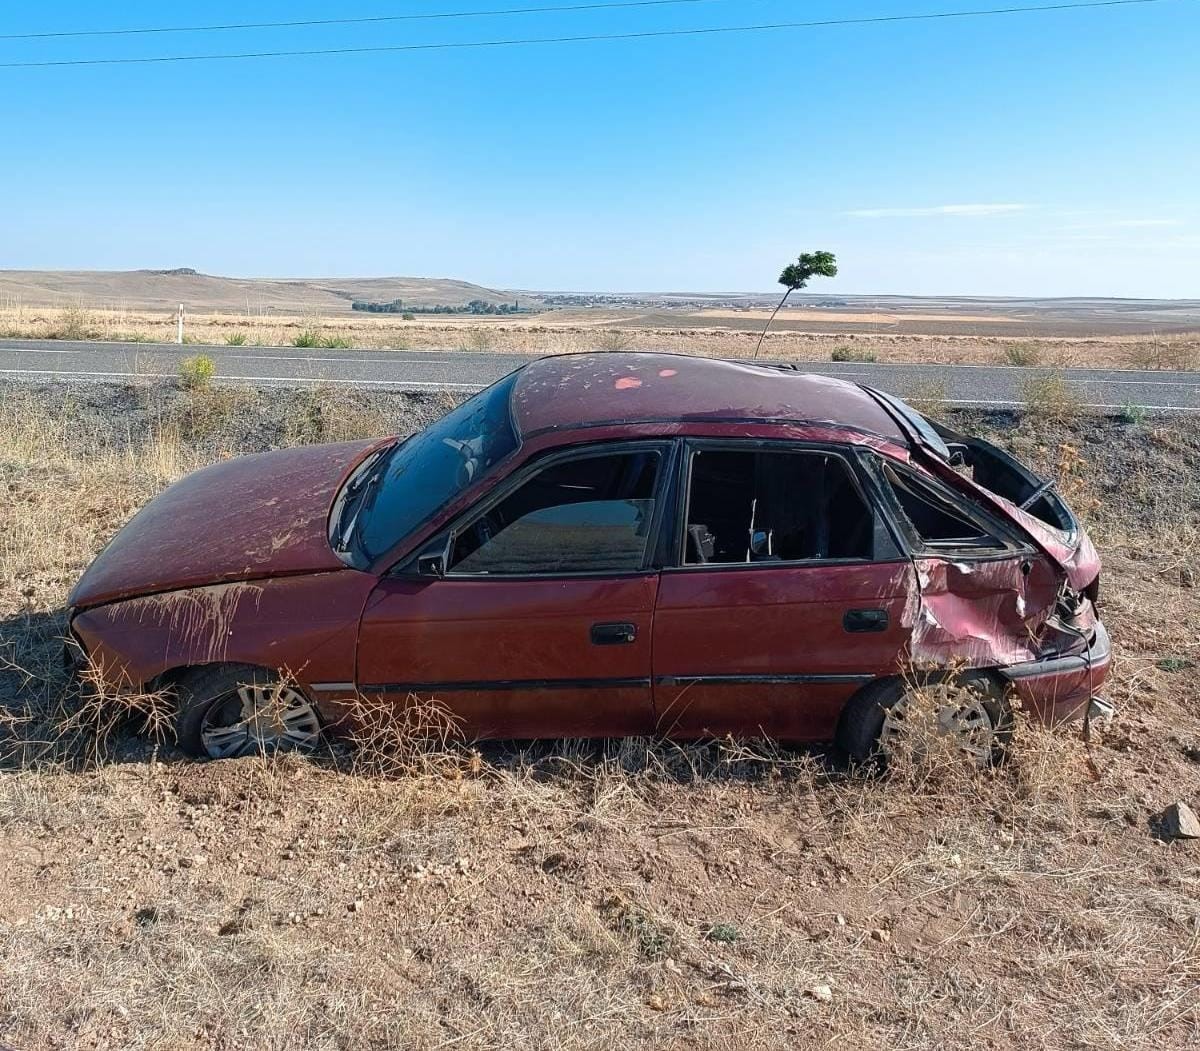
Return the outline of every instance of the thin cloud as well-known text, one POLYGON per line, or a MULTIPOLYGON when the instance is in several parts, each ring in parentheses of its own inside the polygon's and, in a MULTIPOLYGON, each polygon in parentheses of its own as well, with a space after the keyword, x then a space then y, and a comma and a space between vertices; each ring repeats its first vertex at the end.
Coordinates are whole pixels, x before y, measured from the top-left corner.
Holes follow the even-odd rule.
POLYGON ((852 217, 869 219, 911 217, 983 217, 1016 213, 1028 210, 1031 206, 1027 204, 997 203, 982 203, 980 204, 949 204, 925 207, 899 207, 850 210, 846 214, 852 217))
POLYGON ((1110 225, 1120 228, 1139 228, 1162 227, 1171 227, 1180 225, 1179 220, 1167 218, 1165 219, 1128 219, 1115 221, 1110 225))

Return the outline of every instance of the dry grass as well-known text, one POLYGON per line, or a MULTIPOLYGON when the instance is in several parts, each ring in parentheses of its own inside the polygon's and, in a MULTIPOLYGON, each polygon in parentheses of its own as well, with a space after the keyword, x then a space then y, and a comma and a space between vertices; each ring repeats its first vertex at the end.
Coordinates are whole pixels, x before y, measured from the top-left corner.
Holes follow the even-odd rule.
POLYGON ((939 381, 927 381, 919 383, 914 383, 905 391, 903 396, 907 402, 923 414, 937 418, 942 416, 946 413, 948 396, 945 384, 939 381))
POLYGON ((884 780, 850 776, 819 756, 751 742, 677 746, 642 740, 470 749, 442 709, 411 705, 399 730, 365 699, 357 713, 359 750, 305 760, 287 756, 199 766, 130 736, 124 721, 162 712, 155 698, 127 698, 122 709, 70 692, 57 661, 64 591, 94 552, 145 499, 187 469, 234 452, 379 428, 396 404, 323 392, 174 391, 145 387, 48 406, 47 392, 8 392, 0 405, 0 624, 0 752, 0 973, 0 1041, 29 1051, 45 1048, 841 1048, 1182 1048, 1200 1041, 1200 915, 1197 847, 1156 841, 1149 819, 1169 801, 1200 797, 1200 715, 1187 662, 1200 662, 1196 638, 1200 436, 1186 419, 1134 436, 1128 428, 1030 418, 1003 437, 1045 468, 1060 466, 1073 499, 1092 499, 1093 531, 1106 553, 1105 616, 1118 646, 1114 725, 1086 747, 1077 735, 1019 724, 1012 761, 985 773, 923 761, 884 780))

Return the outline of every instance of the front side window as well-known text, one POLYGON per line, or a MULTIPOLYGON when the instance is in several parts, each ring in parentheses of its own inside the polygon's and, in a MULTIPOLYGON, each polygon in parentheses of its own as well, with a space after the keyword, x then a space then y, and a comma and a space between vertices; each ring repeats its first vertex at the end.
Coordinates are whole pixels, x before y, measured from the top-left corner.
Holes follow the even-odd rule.
POLYGON ((842 458, 818 452, 763 450, 733 450, 716 448, 698 450, 692 455, 683 562, 688 565, 864 559, 873 557, 874 519, 842 458))
POLYGON ((654 515, 662 455, 656 449, 585 456, 545 467, 454 535, 449 570, 452 575, 541 575, 638 571, 644 566, 654 515))
POLYGON ((468 400, 418 434, 393 449, 379 465, 378 475, 361 484, 365 493, 369 485, 374 490, 365 495, 356 536, 358 546, 369 562, 387 551, 516 449, 519 443, 510 415, 510 396, 517 377, 515 373, 468 400))

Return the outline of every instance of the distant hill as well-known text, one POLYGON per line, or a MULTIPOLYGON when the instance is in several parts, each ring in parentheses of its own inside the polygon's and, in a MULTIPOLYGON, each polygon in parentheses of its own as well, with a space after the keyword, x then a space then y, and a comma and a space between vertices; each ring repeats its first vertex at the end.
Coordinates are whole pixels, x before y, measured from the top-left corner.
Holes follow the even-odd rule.
POLYGON ((30 271, 0 270, 0 305, 111 307, 172 310, 181 303, 191 310, 201 312, 318 312, 324 314, 350 312, 354 301, 390 302, 400 299, 415 306, 461 306, 473 300, 512 302, 513 294, 454 279, 394 277, 370 278, 231 278, 201 274, 189 268, 166 270, 108 271, 30 271))

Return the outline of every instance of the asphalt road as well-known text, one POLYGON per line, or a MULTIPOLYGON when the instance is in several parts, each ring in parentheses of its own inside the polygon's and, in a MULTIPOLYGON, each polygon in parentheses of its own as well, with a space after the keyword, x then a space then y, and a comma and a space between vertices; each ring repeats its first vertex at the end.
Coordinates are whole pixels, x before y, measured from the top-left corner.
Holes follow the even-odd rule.
MULTIPOLYGON (((527 356, 453 350, 440 352, 215 347, 50 341, 0 340, 0 379, 42 382, 55 380, 113 382, 177 377, 179 359, 201 351, 215 359, 218 380, 270 385, 340 384, 380 389, 475 391, 531 359, 527 356)), ((1002 366, 926 365, 805 362, 805 371, 853 379, 902 395, 932 384, 943 384, 948 404, 1001 407, 1021 405, 1020 383, 1043 370, 1002 366)), ((1068 378, 1087 406, 1110 411, 1134 405, 1150 410, 1200 411, 1200 372, 1070 369, 1068 378)))

